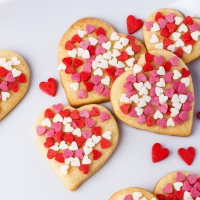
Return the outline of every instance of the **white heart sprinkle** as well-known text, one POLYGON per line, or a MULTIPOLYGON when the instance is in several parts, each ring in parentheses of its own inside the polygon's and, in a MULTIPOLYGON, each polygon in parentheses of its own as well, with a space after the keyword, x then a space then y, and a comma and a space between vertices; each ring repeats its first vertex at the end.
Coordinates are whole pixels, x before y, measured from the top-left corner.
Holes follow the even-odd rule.
POLYGON ((117 64, 117 58, 113 57, 110 61, 109 59, 109 64, 112 66, 116 66, 117 64))
POLYGON ((160 96, 164 91, 162 88, 158 87, 156 87, 155 90, 157 96, 160 96))
POLYGON ((141 90, 141 89, 143 86, 144 85, 143 82, 139 82, 139 83, 136 82, 133 84, 135 88, 137 91, 141 90))
POLYGON ((9 71, 13 70, 12 69, 12 65, 11 67, 12 63, 13 62, 9 61, 1 65, 3 66, 3 67, 9 71))
POLYGON ((156 83, 156 86, 161 87, 165 87, 166 83, 165 85, 165 80, 162 78, 160 78, 159 82, 156 83))
POLYGON ((185 84, 185 85, 187 88, 190 84, 190 78, 188 77, 184 78, 183 79, 182 77, 181 82, 185 84))
POLYGON ((114 41, 120 40, 118 39, 121 37, 118 36, 116 32, 114 32, 111 34, 111 38, 110 39, 114 41))
POLYGON ((95 75, 97 75, 102 76, 103 74, 103 70, 102 72, 101 68, 97 68, 93 73, 95 75))
POLYGON ((131 96, 130 99, 132 101, 136 104, 139 103, 139 98, 138 94, 135 94, 131 96))
POLYGON ((128 42, 129 44, 129 39, 125 38, 126 37, 121 37, 120 40, 122 44, 124 47, 127 46, 128 42))
POLYGON ((174 94, 172 97, 171 102, 175 103, 179 103, 180 101, 178 94, 174 94))
POLYGON ((58 71, 65 70, 66 69, 66 65, 64 63, 60 63, 58 67, 58 71))
POLYGON ((52 146, 49 148, 55 151, 58 151, 59 149, 59 143, 57 142, 55 142, 53 146, 52 146))
POLYGON ((78 146, 76 142, 74 140, 70 146, 69 145, 69 150, 74 151, 78 150, 78 146))
POLYGON ((147 91, 146 87, 143 86, 140 90, 139 93, 139 95, 143 96, 141 95, 147 95, 148 93, 148 89, 147 91))
POLYGON ((146 106, 147 104, 143 98, 140 98, 139 100, 139 104, 138 102, 137 107, 140 107, 141 108, 146 106))
POLYGON ((190 54, 192 50, 192 45, 188 45, 188 46, 183 47, 183 51, 188 54, 190 54))
POLYGON ((148 82, 150 81, 146 81, 144 84, 145 87, 150 90, 152 87, 150 83, 148 82))
POLYGON ((84 49, 79 47, 78 49, 77 47, 77 54, 78 56, 82 56, 83 52, 84 54, 84 49))
MULTIPOLYGON (((135 59, 133 58, 129 58, 130 59, 126 60, 126 63, 129 67, 133 67, 134 65, 134 63, 135 59)), ((131 68, 131 69, 132 69, 133 68, 131 68)))
POLYGON ((178 113, 179 115, 179 110, 176 109, 176 108, 172 108, 170 109, 171 113, 170 116, 173 117, 175 117, 178 113))
POLYGON ((164 47, 163 43, 157 43, 155 46, 156 49, 163 49, 164 47))
POLYGON ((73 157, 69 157, 65 159, 65 163, 66 165, 70 164, 73 160, 73 157))
POLYGON ((108 62, 109 61, 105 60, 101 63, 99 63, 99 67, 104 69, 108 68, 108 62))
POLYGON ((67 52, 69 56, 75 58, 77 53, 77 50, 75 49, 72 50, 67 52))
POLYGON ((153 23, 153 25, 151 29, 151 31, 155 32, 159 30, 160 30, 160 28, 158 24, 159 23, 154 22, 156 23, 153 23))
POLYGON ((111 131, 107 131, 102 134, 102 135, 105 139, 110 140, 111 138, 112 131, 111 133, 111 131))
POLYGON ((179 25, 183 20, 183 18, 177 16, 175 17, 174 18, 176 26, 177 25, 179 25))
POLYGON ((47 118, 42 121, 42 126, 46 126, 50 128, 51 126, 51 122, 49 118, 47 118))
POLYGON ((159 102, 162 106, 162 104, 167 102, 168 98, 168 96, 166 96, 163 94, 162 93, 159 97, 159 102))
POLYGON ((121 54, 117 49, 113 49, 112 57, 116 58, 117 57, 121 54))
POLYGON ((99 64, 99 62, 95 60, 93 60, 92 63, 92 67, 94 70, 98 68, 99 64))
POLYGON ((172 118, 169 118, 167 121, 167 127, 171 126, 175 126, 175 124, 172 118))
POLYGON ((146 102, 150 102, 151 101, 151 97, 147 95, 143 95, 143 98, 146 102))
POLYGON ((64 117, 63 124, 66 125, 68 123, 72 122, 72 119, 69 117, 65 118, 64 117))
POLYGON ((173 70, 173 75, 174 73, 173 78, 175 80, 176 80, 180 78, 181 76, 182 78, 182 74, 177 70, 173 70))
POLYGON ((65 142, 64 140, 60 142, 59 147, 60 150, 64 150, 68 148, 68 146, 65 142))
POLYGON ((13 67, 12 72, 13 77, 18 77, 21 73, 22 72, 18 70, 14 68, 13 67))
POLYGON ((19 65, 21 63, 20 60, 18 60, 16 56, 12 58, 12 65, 19 65))
POLYGON ((70 133, 75 129, 68 123, 65 125, 65 132, 70 133))
POLYGON ((111 42, 109 41, 105 42, 107 43, 102 43, 102 47, 107 50, 110 50, 111 44, 111 42))
POLYGON ((87 58, 85 59, 90 58, 90 54, 88 50, 84 50, 83 55, 82 53, 82 58, 87 58))
POLYGON ((105 85, 109 85, 110 83, 110 78, 111 77, 107 76, 103 79, 101 79, 101 83, 103 83, 105 85))
POLYGON ((9 98, 10 97, 10 93, 8 92, 3 92, 2 90, 1 94, 2 98, 1 96, 2 100, 2 101, 6 101, 8 97, 9 98))
POLYGON ((60 171, 63 175, 67 175, 68 173, 69 166, 68 165, 64 165, 59 168, 60 171))
POLYGON ((122 93, 120 97, 120 102, 127 103, 131 103, 131 101, 128 97, 127 98, 125 93, 122 93))
POLYGON ((142 193, 140 192, 133 192, 133 199, 135 200, 139 200, 140 197, 142 197, 142 193))
POLYGON ((150 40, 151 43, 158 43, 159 41, 159 40, 156 34, 152 34, 152 36, 150 40))
POLYGON ((82 162, 82 164, 90 164, 91 162, 91 160, 87 157, 89 156, 84 156, 82 162))
POLYGON ((71 162, 71 166, 77 167, 80 166, 80 160, 76 157, 72 159, 74 160, 71 162))
POLYGON ((172 103, 172 106, 178 110, 180 110, 181 106, 182 108, 182 103, 172 103))
POLYGON ((135 64, 133 68, 134 75, 135 74, 136 74, 142 71, 142 67, 136 64, 135 64))
POLYGON ((63 122, 63 117, 59 114, 58 113, 54 116, 53 121, 54 123, 59 122, 63 122))
POLYGON ((100 142, 101 138, 101 136, 92 135, 92 139, 95 144, 98 144, 100 142))
POLYGON ((72 89, 74 90, 72 91, 77 91, 79 87, 79 83, 72 83, 68 86, 72 89))
POLYGON ((83 150, 85 154, 85 155, 89 155, 92 151, 93 149, 90 147, 85 146, 84 145, 83 150))
POLYGON ((175 45, 173 43, 171 46, 170 44, 167 48, 167 50, 172 51, 170 52, 175 52, 175 45))
POLYGON ((175 41, 176 41, 180 38, 181 34, 182 33, 175 32, 173 34, 172 32, 172 37, 174 38, 171 38, 175 41))
POLYGON ((0 58, 0 65, 3 66, 6 62, 6 58, 0 58))
POLYGON ((183 47, 184 45, 184 44, 183 40, 179 39, 178 39, 175 44, 176 47, 183 47))
POLYGON ((178 32, 182 32, 186 33, 188 30, 187 26, 184 24, 183 24, 178 28, 178 32))
POLYGON ((77 129, 74 129, 72 133, 74 134, 72 135, 75 135, 79 137, 80 137, 82 133, 81 134, 81 129, 79 128, 75 128, 77 129))
POLYGON ((115 66, 118 68, 124 68, 125 66, 123 62, 122 61, 118 61, 117 65, 115 66))
POLYGON ((186 200, 193 200, 192 196, 191 198, 191 193, 187 191, 185 191, 184 194, 183 199, 186 200))
POLYGON ((98 42, 98 40, 96 38, 92 37, 90 37, 89 40, 91 45, 95 46, 98 42))
POLYGON ((143 109, 139 107, 135 107, 135 111, 136 111, 138 116, 141 116, 142 115, 144 110, 143 109))
POLYGON ((158 110, 157 110, 154 115, 154 119, 157 120, 158 119, 162 119, 163 118, 163 114, 158 110))
POLYGON ((88 138, 85 144, 86 146, 90 147, 94 147, 95 145, 95 144, 92 140, 92 138, 88 138))
POLYGON ((181 94, 179 96, 180 101, 182 104, 185 103, 185 102, 187 99, 188 98, 187 95, 181 94))
POLYGON ((127 54, 131 56, 134 55, 134 51, 133 51, 131 46, 128 46, 125 51, 126 51, 127 54))
POLYGON ((160 66, 158 71, 157 69, 157 74, 160 75, 165 75, 166 71, 165 73, 165 70, 163 66, 160 66))
POLYGON ((195 31, 191 33, 191 37, 196 41, 198 41, 199 38, 198 38, 200 34, 200 31, 195 31))
POLYGON ((82 38, 85 36, 86 32, 87 31, 79 30, 78 31, 78 35, 82 38))
POLYGON ((117 49, 123 49, 123 45, 122 45, 121 41, 117 41, 116 43, 115 41, 114 48, 117 49))

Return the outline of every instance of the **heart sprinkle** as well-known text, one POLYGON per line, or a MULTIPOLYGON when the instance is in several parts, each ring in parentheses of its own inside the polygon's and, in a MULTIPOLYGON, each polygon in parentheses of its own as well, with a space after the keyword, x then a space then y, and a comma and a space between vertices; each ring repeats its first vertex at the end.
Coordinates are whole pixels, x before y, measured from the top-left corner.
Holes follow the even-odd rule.
POLYGON ((39 88, 45 93, 53 97, 56 95, 56 91, 57 87, 56 80, 54 78, 50 78, 46 81, 48 82, 42 82, 39 84, 39 88))
POLYGON ((178 150, 178 154, 181 158, 186 164, 191 165, 194 159, 195 155, 195 151, 194 147, 188 147, 188 149, 181 148, 178 150))
MULTIPOLYGON (((161 144, 159 143, 155 143, 152 147, 152 162, 158 162, 166 158, 166 156, 167 158, 169 154, 169 150, 166 148, 162 148, 161 144)), ((166 191, 169 191, 169 188, 167 188, 166 191)))

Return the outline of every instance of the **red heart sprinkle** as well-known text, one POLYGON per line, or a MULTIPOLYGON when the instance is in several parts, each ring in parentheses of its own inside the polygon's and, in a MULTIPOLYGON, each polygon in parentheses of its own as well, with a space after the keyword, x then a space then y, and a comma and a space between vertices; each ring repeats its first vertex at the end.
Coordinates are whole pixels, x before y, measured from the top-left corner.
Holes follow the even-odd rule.
POLYGON ((168 109, 166 113, 167 116, 168 114, 168 117, 171 113, 171 108, 173 108, 173 107, 168 105, 168 109))
POLYGON ((156 121, 153 117, 149 116, 147 116, 147 119, 146 124, 148 127, 153 126, 156 122, 156 121))
POLYGON ((80 74, 81 78, 81 81, 85 82, 86 81, 90 78, 90 73, 84 72, 86 71, 82 71, 80 74))
POLYGON ((178 200, 181 200, 183 198, 184 192, 183 190, 178 191, 174 190, 173 194, 177 197, 178 200))
POLYGON ((197 116, 200 120, 200 110, 197 114, 197 116))
POLYGON ((92 156, 93 160, 96 160, 103 154, 97 150, 93 149, 92 152, 93 155, 92 156))
POLYGON ((87 164, 83 164, 79 166, 79 170, 83 172, 83 174, 88 174, 89 170, 89 165, 87 164))
POLYGON ((177 200, 177 199, 173 194, 169 194, 167 198, 167 200, 177 200))
POLYGON ((125 114, 128 114, 129 113, 131 109, 131 105, 129 104, 124 104, 120 106, 121 111, 125 114))
POLYGON ((66 57, 62 59, 62 61, 66 66, 70 67, 72 64, 72 58, 70 57, 66 57))
POLYGON ((170 71, 171 67, 171 63, 168 61, 166 61, 163 66, 165 70, 166 71, 170 71))
POLYGON ((190 32, 187 32, 185 33, 181 36, 184 42, 191 40, 191 37, 190 32))
POLYGON ((72 37, 71 41, 72 43, 76 42, 80 43, 82 41, 81 37, 77 34, 76 34, 72 37))
POLYGON ((146 62, 150 62, 155 60, 154 59, 155 56, 147 52, 146 54, 145 52, 145 58, 146 62))
POLYGON ((140 52, 142 48, 142 46, 140 45, 135 44, 137 43, 133 43, 132 46, 132 50, 136 53, 140 52))
POLYGON ((135 42, 135 38, 136 40, 135 36, 129 35, 127 35, 126 38, 129 39, 130 44, 134 44, 135 42))
POLYGON ((8 88, 11 90, 13 90, 13 92, 17 92, 18 90, 18 84, 15 82, 11 83, 9 83, 8 88))
POLYGON ((153 70, 153 66, 149 63, 148 62, 143 66, 143 70, 144 72, 151 71, 153 70))
POLYGON ((75 122, 79 128, 83 128, 85 125, 85 118, 81 118, 77 120, 75 120, 75 122))
POLYGON ((184 24, 187 24, 192 25, 193 23, 193 19, 189 16, 187 16, 183 21, 184 24))
POLYGON ((73 110, 70 114, 70 117, 73 119, 79 119, 80 118, 79 114, 77 110, 73 110))
POLYGON ((181 71, 183 77, 186 77, 190 76, 190 71, 185 68, 182 68, 181 71))
POLYGON ((167 38, 164 38, 163 41, 164 46, 167 47, 172 44, 173 44, 173 41, 167 38))
POLYGON ((157 12, 155 16, 155 21, 158 21, 160 18, 165 19, 165 17, 160 13, 162 12, 157 12))
POLYGON ((63 136, 63 140, 65 140, 65 141, 70 143, 70 145, 73 141, 73 134, 72 133, 68 133, 63 136))
POLYGON ((95 127, 94 126, 91 130, 91 132, 97 136, 100 136, 102 131, 101 127, 99 126, 95 127))
POLYGON ((179 47, 179 49, 178 47, 174 53, 176 55, 180 58, 182 57, 183 53, 183 49, 179 47))
POLYGON ((158 194, 156 195, 159 200, 165 200, 166 198, 166 196, 162 194, 158 194))
POLYGON ((44 144, 44 145, 46 148, 50 147, 54 145, 54 140, 53 142, 52 138, 46 138, 46 140, 44 144))
POLYGON ((142 27, 143 23, 144 22, 140 19, 135 19, 133 15, 129 15, 127 18, 127 21, 126 19, 128 33, 131 34, 138 30, 142 27))
POLYGON ((64 159, 65 160, 63 156, 63 153, 57 153, 57 156, 56 154, 55 159, 57 162, 64 163, 64 159))
POLYGON ((0 67, 0 75, 1 77, 5 77, 9 72, 8 70, 3 67, 0 67))
POLYGON ((111 76, 111 82, 113 83, 116 79, 118 76, 111 76))
POLYGON ((120 56, 118 56, 118 60, 121 61, 126 61, 128 59, 128 55, 126 51, 122 51, 120 56))
POLYGON ((84 86, 85 86, 87 92, 90 92, 93 88, 94 87, 94 83, 90 82, 84 82, 84 86))
POLYGON ((49 78, 47 82, 42 82, 39 84, 39 88, 45 93, 53 97, 55 96, 57 87, 56 80, 53 78, 49 78))
POLYGON ((106 35, 106 30, 105 32, 104 28, 100 27, 98 27, 96 31, 96 35, 99 36, 100 34, 105 35, 106 35))
POLYGON ((54 133, 53 137, 55 140, 55 141, 60 143, 62 141, 63 133, 61 130, 60 132, 58 132, 54 133))
POLYGON ((166 148, 162 148, 161 144, 159 143, 155 143, 152 147, 152 161, 153 163, 158 162, 166 158, 166 156, 167 158, 169 154, 169 150, 166 148))
POLYGON ((95 47, 93 45, 89 45, 88 48, 87 48, 90 54, 90 55, 94 55, 95 53, 95 47))
POLYGON ((177 27, 177 25, 173 23, 168 23, 167 25, 169 32, 170 33, 176 32, 175 31, 177 27))
POLYGON ((113 76, 114 75, 116 70, 115 67, 111 66, 111 67, 105 69, 105 73, 109 75, 109 76, 113 76))
POLYGON ((56 115, 50 110, 52 109, 46 109, 44 115, 45 118, 52 118, 56 115))
POLYGON ((47 156, 48 159, 51 159, 57 155, 57 152, 51 149, 48 149, 47 156))
POLYGON ((191 38, 192 39, 184 42, 186 46, 187 45, 194 45, 195 41, 191 38))
POLYGON ((16 79, 17 81, 21 83, 25 83, 26 81, 26 77, 24 73, 21 73, 16 79))
POLYGON ((81 145, 87 140, 82 136, 80 137, 76 137, 75 140, 78 146, 79 147, 83 146, 81 145))
POLYGON ((93 107, 92 106, 92 110, 89 112, 90 116, 98 116, 100 113, 101 112, 97 109, 99 108, 93 107))
POLYGON ((70 110, 68 109, 64 109, 66 110, 62 110, 58 113, 63 117, 68 117, 70 112, 70 110))
POLYGON ((102 149, 110 147, 111 143, 111 142, 104 138, 102 138, 100 142, 101 146, 101 148, 104 148, 102 149))
POLYGON ((66 68, 65 71, 66 74, 75 74, 76 71, 74 67, 72 66, 70 66, 66 68))
POLYGON ((170 33, 167 27, 166 27, 162 29, 160 33, 161 36, 164 37, 169 37, 170 35, 170 33))
POLYGON ((192 147, 187 148, 189 149, 180 148, 178 151, 178 153, 179 155, 186 164, 191 165, 194 159, 195 155, 195 149, 192 147))
POLYGON ((75 48, 71 41, 67 41, 65 45, 65 49, 67 50, 71 50, 75 48))
POLYGON ((74 59, 73 67, 76 68, 82 65, 83 63, 83 61, 77 58, 74 59))

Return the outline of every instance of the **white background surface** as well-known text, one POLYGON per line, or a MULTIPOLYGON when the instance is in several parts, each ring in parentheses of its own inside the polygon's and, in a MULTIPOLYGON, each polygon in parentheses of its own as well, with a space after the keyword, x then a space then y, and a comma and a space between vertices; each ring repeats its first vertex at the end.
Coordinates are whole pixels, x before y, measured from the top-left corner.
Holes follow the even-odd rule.
MULTIPOLYGON (((117 149, 105 165, 95 174, 89 179, 75 192, 71 192, 66 189, 42 156, 34 143, 33 132, 34 123, 39 113, 48 106, 53 104, 62 103, 67 103, 64 92, 59 81, 59 75, 57 69, 57 47, 60 39, 69 26, 77 20, 84 17, 96 17, 104 20, 114 26, 116 30, 123 33, 127 33, 126 24, 126 18, 130 13, 143 20, 156 10, 163 7, 167 4, 174 2, 174 0, 169 0, 165 1, 155 0, 150 1, 144 0, 119 0, 115 1, 103 0, 99 1, 89 0, 82 1, 74 0, 11 0, 9 1, 0 1, 0 49, 8 49, 16 51, 24 57, 30 67, 31 73, 31 79, 29 91, 20 104, 4 119, 0 123, 0 199, 5 200, 52 200, 56 199, 85 200, 106 200, 115 192, 121 189, 133 186, 145 188, 149 190, 153 190, 154 186, 159 179, 166 174, 172 171, 179 170, 184 170, 198 174, 200 163, 200 133, 199 135, 200 122, 196 117, 197 110, 200 110, 200 97, 199 93, 200 75, 200 58, 188 65, 191 71, 194 83, 196 99, 194 123, 192 134, 189 138, 183 138, 160 135, 131 128, 119 121, 120 131, 120 140, 117 149), (151 147, 155 142, 159 142, 165 147, 169 148, 171 153, 168 158, 161 162, 153 164, 151 160, 151 147), (58 88, 56 97, 51 97, 41 92, 37 85, 42 81, 46 81, 50 77, 54 77, 58 82, 58 88), (197 153, 193 163, 190 167, 184 163, 177 154, 177 150, 182 147, 186 148, 190 146, 195 146, 197 153)), ((142 39, 141 31, 138 31, 135 35, 142 39)), ((102 104, 111 109, 110 102, 102 104)))

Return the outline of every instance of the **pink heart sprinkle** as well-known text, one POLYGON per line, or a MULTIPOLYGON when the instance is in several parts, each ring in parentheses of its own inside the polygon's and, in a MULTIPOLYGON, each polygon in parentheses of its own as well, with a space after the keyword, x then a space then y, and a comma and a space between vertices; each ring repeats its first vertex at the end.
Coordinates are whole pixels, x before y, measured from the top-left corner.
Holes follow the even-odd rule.
POLYGON ((77 149, 79 150, 75 151, 75 157, 79 158, 81 161, 83 158, 83 149, 77 149))
POLYGON ((178 81, 174 81, 172 84, 173 88, 177 91, 178 91, 179 84, 182 83, 178 81))
POLYGON ((94 62, 95 56, 93 55, 91 55, 90 58, 86 59, 86 63, 91 63, 92 65, 93 60, 94 62))
POLYGON ((146 82, 147 80, 146 76, 142 73, 139 73, 137 76, 137 82, 146 82))
POLYGON ((173 66, 177 67, 179 64, 179 60, 178 56, 175 56, 171 58, 170 57, 169 61, 173 66))
POLYGON ((80 116, 83 117, 88 118, 90 116, 88 111, 85 109, 80 112, 80 116))
POLYGON ((61 131, 62 127, 62 124, 58 122, 57 122, 53 124, 52 125, 51 129, 52 128, 56 131, 54 132, 58 132, 61 131))
POLYGON ((83 130, 82 133, 83 137, 86 139, 90 138, 92 134, 92 132, 87 130, 83 130))
POLYGON ((132 91, 133 89, 133 83, 131 82, 127 82, 129 83, 125 83, 123 86, 123 88, 127 91, 132 91))
POLYGON ((162 113, 167 113, 168 108, 168 104, 167 103, 163 103, 163 104, 158 106, 158 110, 162 113))
POLYGON ((159 97, 157 96, 153 97, 152 96, 150 103, 154 106, 158 106, 159 104, 159 97))
POLYGON ((62 108, 62 104, 60 103, 58 104, 54 104, 52 107, 55 112, 59 113, 60 112, 62 108))
POLYGON ((104 122, 105 121, 110 119, 110 115, 105 112, 102 112, 100 115, 100 121, 104 122))
POLYGON ((72 74, 71 77, 72 80, 79 83, 81 79, 80 74, 81 73, 74 73, 76 74, 72 74))
POLYGON ((198 182, 196 182, 194 186, 196 188, 200 191, 200 183, 198 182))
POLYGON ((144 114, 147 115, 148 115, 151 114, 149 115, 154 114, 154 109, 149 105, 147 105, 144 110, 144 114))
POLYGON ((83 66, 83 70, 88 73, 91 73, 92 69, 92 64, 91 63, 87 63, 83 66))
POLYGON ((194 187, 191 189, 191 197, 200 197, 200 192, 196 189, 198 188, 194 187))
POLYGON ((130 90, 132 91, 126 91, 126 95, 129 99, 132 95, 136 94, 136 91, 135 90, 130 90))
POLYGON ((54 129, 50 128, 52 129, 47 130, 45 134, 46 136, 52 138, 55 132, 54 129))
POLYGON ((135 75, 131 74, 126 78, 126 82, 131 82, 132 83, 136 82, 136 78, 135 75))
POLYGON ((106 96, 104 97, 110 98, 110 89, 109 88, 105 88, 101 94, 102 96, 106 96))
POLYGON ((168 23, 167 20, 166 20, 162 18, 161 17, 158 21, 159 25, 161 29, 165 28, 168 23))
POLYGON ((94 91, 98 93, 99 94, 101 94, 103 92, 104 86, 101 82, 99 85, 96 85, 93 87, 94 91))
POLYGON ((137 113, 134 106, 133 108, 132 106, 132 108, 129 114, 130 117, 137 117, 137 113))
POLYGON ((7 83, 8 82, 4 81, 0 84, 0 89, 4 91, 8 91, 9 89, 7 85, 7 83))
POLYGON ((97 55, 105 53, 107 51, 101 46, 97 46, 95 50, 95 54, 97 55))
POLYGON ((77 95, 78 98, 87 98, 88 95, 87 94, 85 91, 85 89, 84 91, 83 89, 79 91, 77 95))
POLYGON ((168 193, 169 194, 173 192, 173 189, 171 184, 169 182, 165 188, 163 188, 163 192, 168 193))
POLYGON ((156 122, 156 124, 162 128, 165 128, 166 126, 166 119, 158 119, 156 122))
POLYGON ((107 37, 101 34, 99 35, 98 36, 98 40, 99 38, 98 42, 99 44, 106 43, 108 41, 107 37))
POLYGON ((75 121, 73 121, 72 120, 71 125, 73 128, 78 128, 78 127, 75 121))
POLYGON ((199 29, 199 24, 195 22, 195 23, 189 26, 189 29, 194 32, 194 31, 198 31, 199 29))
POLYGON ((158 70, 154 69, 150 72, 152 76, 158 76, 157 71, 158 70))
POLYGON ((132 200, 132 195, 128 194, 130 195, 126 195, 123 200, 132 200))
POLYGON ((147 31, 150 31, 153 26, 153 22, 146 21, 145 23, 144 21, 144 26, 145 26, 147 31))
POLYGON ((192 187, 189 182, 190 181, 185 181, 183 184, 182 190, 190 192, 188 191, 191 191, 192 187))
POLYGON ((169 13, 171 14, 168 14, 165 18, 169 23, 173 23, 174 21, 174 13, 169 13))
POLYGON ((90 42, 88 41, 81 41, 80 44, 81 47, 86 50, 90 44, 90 42))
POLYGON ((9 72, 6 77, 6 81, 9 82, 14 82, 15 80, 15 79, 12 74, 13 73, 9 72))
POLYGON ((179 117, 179 115, 176 115, 173 119, 174 123, 178 125, 181 125, 182 123, 182 121, 179 117))
POLYGON ((90 128, 94 126, 96 122, 93 120, 91 120, 88 118, 85 119, 85 124, 87 128, 90 128))
POLYGON ((184 94, 188 92, 188 90, 184 83, 180 83, 178 87, 178 94, 184 94))
POLYGON ((87 31, 85 32, 90 33, 94 32, 96 28, 94 28, 96 27, 89 24, 86 24, 86 28, 85 26, 86 30, 87 31))
POLYGON ((146 122, 146 117, 143 113, 142 115, 138 117, 137 122, 138 124, 142 124, 146 122))
POLYGON ((101 76, 95 75, 97 76, 93 76, 92 75, 91 80, 95 85, 98 85, 99 84, 101 80, 101 76))
POLYGON ((37 126, 36 131, 38 135, 41 135, 45 133, 46 129, 46 128, 39 126, 37 126))
POLYGON ((150 96, 152 97, 156 96, 155 87, 152 87, 150 91, 150 96))
POLYGON ((149 81, 150 84, 154 84, 160 80, 161 79, 157 76, 153 76, 152 74, 150 74, 149 81))
POLYGON ((191 174, 190 173, 187 177, 190 183, 191 184, 195 184, 198 178, 196 175, 191 174))
POLYGON ((120 76, 123 72, 124 74, 124 69, 122 68, 117 68, 115 74, 116 76, 120 76))
POLYGON ((192 108, 192 107, 188 101, 187 100, 184 104, 183 102, 182 109, 182 110, 186 111, 190 111, 192 108))
POLYGON ((154 60, 156 63, 156 64, 161 65, 162 65, 164 61, 164 57, 162 56, 156 56, 155 55, 154 60))
POLYGON ((192 92, 188 92, 187 97, 187 101, 192 102, 194 101, 194 97, 192 92))
POLYGON ((67 149, 63 152, 63 157, 65 158, 72 157, 73 156, 73 152, 71 150, 67 149))
POLYGON ((164 90, 164 94, 167 96, 169 97, 167 98, 172 98, 172 97, 174 94, 174 88, 169 88, 171 89, 164 90))
POLYGON ((177 172, 176 180, 177 182, 181 182, 185 179, 185 175, 180 172, 177 172))
POLYGON ((173 74, 172 72, 167 72, 169 73, 166 73, 163 77, 165 81, 165 82, 170 83, 172 82, 172 78, 173 74))
POLYGON ((183 111, 179 114, 179 118, 183 121, 187 121, 188 119, 188 112, 187 111, 183 111))

